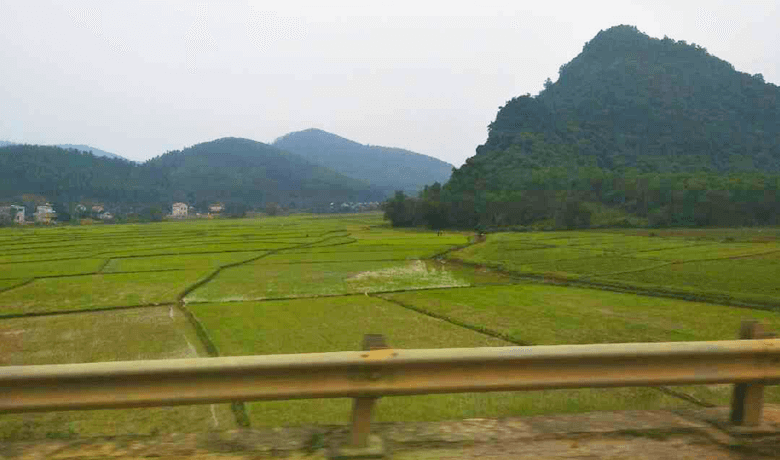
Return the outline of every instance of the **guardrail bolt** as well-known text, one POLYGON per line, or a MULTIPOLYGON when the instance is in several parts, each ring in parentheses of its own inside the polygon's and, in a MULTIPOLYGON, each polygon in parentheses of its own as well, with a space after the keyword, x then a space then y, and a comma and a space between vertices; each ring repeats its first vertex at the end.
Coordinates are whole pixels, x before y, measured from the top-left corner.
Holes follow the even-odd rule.
MULTIPOLYGON (((762 421, 762 417, 764 397, 764 385, 761 383, 737 383, 734 387, 731 408, 731 414, 730 419, 733 424, 741 426, 759 426, 762 421)), ((740 330, 739 339, 760 339, 772 337, 774 334, 768 333, 764 328, 762 324, 754 320, 747 320, 742 322, 740 330)))

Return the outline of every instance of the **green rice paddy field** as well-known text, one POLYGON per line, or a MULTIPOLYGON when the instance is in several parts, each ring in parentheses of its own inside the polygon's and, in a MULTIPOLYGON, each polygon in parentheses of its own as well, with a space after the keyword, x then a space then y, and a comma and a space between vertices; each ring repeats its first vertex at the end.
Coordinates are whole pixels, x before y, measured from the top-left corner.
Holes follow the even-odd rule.
MULTIPOLYGON (((364 333, 381 333, 396 348, 426 348, 734 339, 742 319, 758 319, 780 332, 780 229, 628 230, 492 234, 476 245, 468 233, 389 229, 378 214, 330 216, 303 215, 257 219, 167 222, 155 224, 45 228, 0 229, 0 366, 192 357, 358 350, 364 333)), ((238 412, 227 405, 6 415, 0 416, 0 440, 232 429, 242 419, 254 426, 347 423, 351 404, 347 399, 248 403, 238 412)), ((675 408, 701 404, 727 404, 730 392, 728 385, 673 388, 596 389, 382 398, 377 408, 376 419, 412 421, 625 409, 675 408)), ((780 392, 774 386, 767 390, 767 400, 780 403, 780 392)))

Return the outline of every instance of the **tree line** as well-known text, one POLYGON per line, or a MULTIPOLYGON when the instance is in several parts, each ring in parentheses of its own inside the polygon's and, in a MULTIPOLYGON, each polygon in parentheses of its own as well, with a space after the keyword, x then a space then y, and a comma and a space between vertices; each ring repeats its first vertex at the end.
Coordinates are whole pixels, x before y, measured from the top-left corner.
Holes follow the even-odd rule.
POLYGON ((756 173, 725 175, 701 173, 691 174, 621 174, 602 171, 601 175, 577 178, 564 187, 554 180, 521 190, 494 190, 483 188, 460 190, 438 184, 427 186, 416 198, 399 191, 383 205, 385 216, 394 226, 423 226, 435 229, 450 228, 477 229, 510 227, 515 226, 526 227, 542 222, 552 228, 572 229, 590 227, 599 214, 611 210, 618 210, 617 218, 601 225, 618 226, 648 225, 652 227, 743 226, 780 225, 780 176, 756 173))

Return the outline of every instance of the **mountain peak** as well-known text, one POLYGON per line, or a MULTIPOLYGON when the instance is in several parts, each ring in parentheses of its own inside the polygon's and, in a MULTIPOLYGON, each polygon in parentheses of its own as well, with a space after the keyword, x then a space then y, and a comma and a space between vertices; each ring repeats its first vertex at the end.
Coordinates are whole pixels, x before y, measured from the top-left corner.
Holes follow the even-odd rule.
POLYGON ((780 149, 777 142, 780 130, 780 88, 764 82, 763 77, 739 72, 729 63, 711 55, 701 46, 681 40, 651 38, 633 26, 620 25, 599 32, 573 60, 561 66, 558 81, 548 85, 535 97, 516 97, 501 108, 490 128, 488 141, 477 149, 477 157, 470 161, 494 161, 483 157, 489 152, 512 150, 516 166, 490 166, 496 170, 515 171, 506 175, 506 182, 511 183, 518 172, 540 167, 566 164, 616 170, 635 168, 641 172, 752 171, 780 171, 780 149), (558 149, 558 156, 550 153, 549 149, 558 149))
POLYGON ((272 145, 283 144, 295 139, 295 143, 303 139, 308 139, 312 141, 321 142, 332 144, 337 143, 355 145, 362 145, 362 144, 323 130, 318 128, 309 128, 304 130, 288 133, 276 139, 272 145))
POLYGON ((648 35, 640 31, 636 26, 625 24, 620 24, 600 31, 591 41, 595 41, 600 39, 604 39, 612 37, 617 38, 650 38, 648 35))
POLYGON ((356 179, 364 180, 385 191, 403 190, 414 193, 425 186, 434 182, 444 182, 448 179, 452 169, 452 165, 432 157, 401 149, 362 144, 316 128, 289 133, 275 140, 274 146, 302 156, 313 162, 329 168, 356 179))

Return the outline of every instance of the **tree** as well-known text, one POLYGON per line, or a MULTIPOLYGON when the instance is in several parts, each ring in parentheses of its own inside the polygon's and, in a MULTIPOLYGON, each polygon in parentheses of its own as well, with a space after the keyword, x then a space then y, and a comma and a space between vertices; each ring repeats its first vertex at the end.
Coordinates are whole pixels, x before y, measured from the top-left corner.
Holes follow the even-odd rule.
POLYGON ((64 222, 69 222, 71 219, 71 214, 69 208, 66 204, 59 201, 55 201, 52 206, 53 210, 56 214, 57 221, 64 222))
POLYGON ((555 214, 556 227, 568 229, 587 228, 590 226, 591 216, 591 212, 581 200, 571 194, 567 194, 555 214))
POLYGON ((138 214, 137 218, 143 222, 159 222, 163 220, 163 212, 160 206, 154 206, 144 207, 138 214))
POLYGON ((248 209, 246 205, 242 202, 233 201, 225 204, 223 215, 224 215, 230 218, 241 218, 245 217, 248 209))
POLYGON ((280 206, 277 203, 273 202, 267 202, 265 208, 265 213, 270 216, 275 216, 280 214, 282 210, 280 206))
POLYGON ((384 218, 391 221, 392 226, 397 227, 404 227, 414 225, 414 216, 415 200, 407 198, 403 191, 396 191, 393 199, 386 201, 382 206, 384 213, 384 218))

